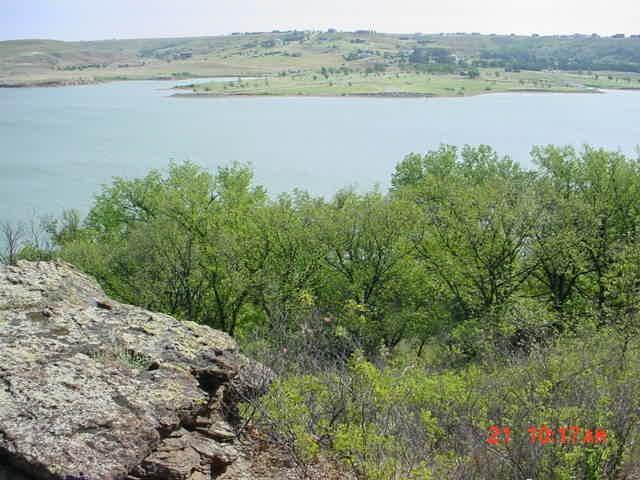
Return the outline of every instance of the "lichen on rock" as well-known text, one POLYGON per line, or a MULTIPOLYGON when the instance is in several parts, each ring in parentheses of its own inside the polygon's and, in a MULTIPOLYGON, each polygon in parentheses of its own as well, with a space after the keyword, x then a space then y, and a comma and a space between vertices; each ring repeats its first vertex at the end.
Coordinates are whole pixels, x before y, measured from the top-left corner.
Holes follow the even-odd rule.
POLYGON ((252 378, 251 372, 260 372, 267 379, 270 375, 266 370, 240 354, 234 340, 224 333, 192 322, 181 322, 169 316, 118 303, 108 298, 94 280, 64 262, 21 262, 16 266, 0 266, 0 464, 5 464, 32 478, 55 479, 85 475, 91 480, 134 479, 208 480, 223 472, 239 455, 234 436, 235 402, 242 396, 259 393, 265 383, 252 378))

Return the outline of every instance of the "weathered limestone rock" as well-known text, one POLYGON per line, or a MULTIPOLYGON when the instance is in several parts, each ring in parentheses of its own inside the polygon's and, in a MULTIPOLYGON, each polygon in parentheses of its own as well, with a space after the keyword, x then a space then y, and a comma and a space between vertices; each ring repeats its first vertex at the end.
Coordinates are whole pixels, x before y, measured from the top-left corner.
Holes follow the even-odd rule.
POLYGON ((264 389, 264 380, 254 378, 257 373, 269 379, 268 371, 239 354, 236 343, 226 334, 189 322, 180 322, 169 316, 118 303, 107 298, 95 281, 65 263, 21 262, 17 267, 0 266, 0 462, 34 478, 55 479, 85 475, 91 480, 134 479, 208 480, 220 474, 239 457, 230 415, 238 398, 264 389))

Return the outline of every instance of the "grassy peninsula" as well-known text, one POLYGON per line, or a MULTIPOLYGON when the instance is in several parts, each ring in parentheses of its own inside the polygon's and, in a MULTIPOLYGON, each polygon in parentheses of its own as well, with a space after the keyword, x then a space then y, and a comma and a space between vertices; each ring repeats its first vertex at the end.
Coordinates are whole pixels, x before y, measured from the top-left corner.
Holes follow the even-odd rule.
POLYGON ((232 82, 209 82, 177 87, 179 91, 175 96, 258 96, 262 95, 283 96, 368 96, 391 97, 425 97, 466 96, 500 92, 536 92, 591 93, 597 92, 602 88, 620 88, 625 85, 629 88, 636 88, 634 84, 618 75, 610 75, 611 79, 598 80, 598 76, 563 72, 508 72, 497 69, 480 69, 475 75, 448 73, 441 74, 406 72, 351 73, 338 70, 329 72, 325 75, 314 72, 305 72, 267 77, 244 79, 240 78, 232 82))

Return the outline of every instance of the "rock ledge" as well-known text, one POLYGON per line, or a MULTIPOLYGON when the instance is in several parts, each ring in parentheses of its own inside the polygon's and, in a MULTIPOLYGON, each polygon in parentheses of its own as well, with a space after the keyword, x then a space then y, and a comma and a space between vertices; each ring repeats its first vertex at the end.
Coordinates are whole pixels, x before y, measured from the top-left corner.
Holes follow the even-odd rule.
POLYGON ((259 394, 265 383, 255 375, 271 378, 270 372, 242 356, 235 342, 227 334, 190 322, 181 322, 171 317, 109 300, 94 279, 61 262, 22 262, 15 266, 0 266, 0 480, 3 476, 1 465, 10 465, 16 479, 18 470, 28 477, 39 479, 80 478, 81 474, 92 480, 130 479, 207 480, 218 477, 240 456, 234 432, 235 405, 231 403, 239 394, 259 394))

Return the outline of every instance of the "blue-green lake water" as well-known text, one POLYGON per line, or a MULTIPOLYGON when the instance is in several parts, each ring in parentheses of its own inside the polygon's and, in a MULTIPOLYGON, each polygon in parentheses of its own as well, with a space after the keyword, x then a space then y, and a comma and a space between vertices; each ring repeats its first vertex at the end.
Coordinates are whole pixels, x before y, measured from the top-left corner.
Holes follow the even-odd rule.
POLYGON ((386 188, 395 165, 409 152, 424 152, 441 144, 489 144, 528 167, 531 146, 550 143, 580 145, 586 142, 636 155, 636 147, 640 142, 640 92, 611 92, 604 94, 496 94, 465 98, 417 99, 325 98, 172 98, 168 82, 123 82, 88 86, 55 88, 0 89, 0 220, 30 219, 35 214, 58 214, 67 207, 86 211, 94 194, 114 176, 142 176, 151 168, 165 168, 170 160, 193 160, 211 169, 235 161, 252 163, 258 183, 265 185, 272 194, 299 187, 320 195, 328 195, 342 187, 354 185, 363 190, 377 183, 386 188))

